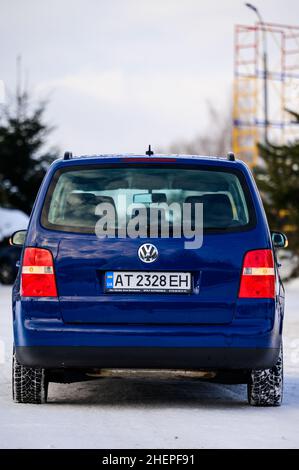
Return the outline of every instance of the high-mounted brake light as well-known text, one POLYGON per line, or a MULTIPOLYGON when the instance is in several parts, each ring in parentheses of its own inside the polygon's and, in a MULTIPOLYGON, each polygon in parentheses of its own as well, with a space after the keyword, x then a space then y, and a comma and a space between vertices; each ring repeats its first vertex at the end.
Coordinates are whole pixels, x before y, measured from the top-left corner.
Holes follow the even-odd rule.
POLYGON ((275 279, 274 260, 272 251, 268 249, 263 250, 256 250, 248 252, 245 256, 243 264, 239 294, 239 298, 275 298, 275 279))
POLYGON ((34 248, 25 248, 22 266, 21 277, 21 296, 26 297, 57 297, 56 279, 55 278, 53 258, 52 254, 48 249, 34 248))

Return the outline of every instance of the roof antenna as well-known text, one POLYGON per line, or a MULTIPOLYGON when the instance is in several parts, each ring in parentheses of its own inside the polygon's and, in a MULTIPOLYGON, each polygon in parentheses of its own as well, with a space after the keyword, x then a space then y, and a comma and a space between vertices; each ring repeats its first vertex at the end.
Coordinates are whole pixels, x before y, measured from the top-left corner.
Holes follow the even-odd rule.
POLYGON ((149 147, 147 151, 146 150, 146 155, 149 156, 155 155, 154 154, 154 153, 151 149, 151 145, 149 145, 149 147))

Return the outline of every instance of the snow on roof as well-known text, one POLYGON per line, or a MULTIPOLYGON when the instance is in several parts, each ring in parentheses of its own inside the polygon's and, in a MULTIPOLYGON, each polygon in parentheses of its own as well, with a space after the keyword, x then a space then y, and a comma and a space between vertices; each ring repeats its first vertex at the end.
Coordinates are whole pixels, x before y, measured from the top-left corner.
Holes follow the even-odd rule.
POLYGON ((21 211, 16 209, 9 209, 0 207, 0 241, 7 237, 11 236, 15 231, 19 230, 26 229, 29 221, 29 217, 21 211))

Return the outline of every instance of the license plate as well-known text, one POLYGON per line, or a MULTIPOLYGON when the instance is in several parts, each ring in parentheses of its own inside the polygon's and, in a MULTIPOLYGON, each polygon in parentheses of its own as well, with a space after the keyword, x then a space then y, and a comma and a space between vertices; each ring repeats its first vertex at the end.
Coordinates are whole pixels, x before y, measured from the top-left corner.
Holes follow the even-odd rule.
POLYGON ((136 272, 116 271, 114 272, 106 272, 105 277, 105 288, 106 292, 128 292, 173 293, 191 293, 191 273, 181 272, 136 272))

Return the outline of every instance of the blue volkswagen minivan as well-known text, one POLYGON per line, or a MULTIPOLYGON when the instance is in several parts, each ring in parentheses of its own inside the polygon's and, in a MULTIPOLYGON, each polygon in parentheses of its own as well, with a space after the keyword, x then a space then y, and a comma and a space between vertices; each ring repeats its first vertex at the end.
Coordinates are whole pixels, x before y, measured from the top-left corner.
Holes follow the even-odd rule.
POLYGON ((19 272, 13 290, 13 317, 14 339, 13 370, 13 398, 18 403, 42 403, 46 401, 49 382, 67 383, 102 377, 107 370, 140 369, 144 370, 191 371, 195 376, 226 383, 247 383, 249 404, 259 406, 279 406, 282 400, 283 380, 282 334, 284 311, 284 291, 278 270, 275 249, 288 245, 285 235, 278 232, 270 232, 260 196, 249 168, 231 154, 224 158, 213 157, 165 155, 103 155, 74 157, 68 152, 50 166, 37 196, 27 231, 16 232, 11 239, 12 244, 23 246, 19 272), (186 207, 188 234, 178 234, 179 218, 164 209, 173 203, 178 209, 186 207), (149 204, 159 205, 155 227, 149 215, 149 204), (201 242, 192 244, 190 236, 201 228, 201 242), (139 205, 145 212, 144 222, 136 221, 139 205), (168 223, 168 233, 162 233, 162 219, 168 223), (109 206, 112 211, 107 219, 109 206))

